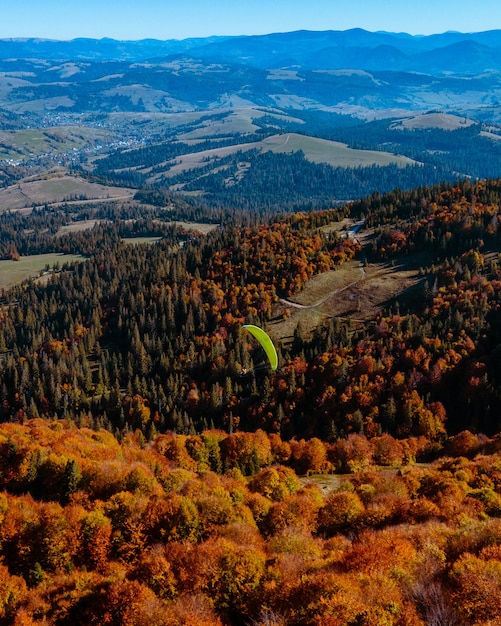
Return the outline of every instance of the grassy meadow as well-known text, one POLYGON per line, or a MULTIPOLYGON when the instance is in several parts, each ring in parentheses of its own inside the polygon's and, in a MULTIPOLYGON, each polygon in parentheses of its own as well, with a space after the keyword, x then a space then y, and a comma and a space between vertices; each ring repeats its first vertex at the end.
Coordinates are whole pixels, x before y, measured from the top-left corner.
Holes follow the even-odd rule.
POLYGON ((29 158, 49 154, 57 154, 78 151, 100 144, 106 144, 113 140, 114 135, 106 129, 77 126, 61 126, 61 127, 42 129, 30 128, 10 131, 4 130, 0 132, 0 159, 10 159, 17 160, 23 158, 29 158))
POLYGON ((7 260, 0 260, 0 289, 7 289, 30 278, 34 278, 41 275, 47 267, 51 268, 58 263, 61 265, 81 260, 85 260, 85 257, 78 255, 66 255, 59 253, 51 253, 20 257, 19 261, 7 260))
POLYGON ((128 199, 133 196, 133 190, 119 187, 114 187, 85 181, 77 176, 63 175, 50 176, 37 180, 27 180, 0 190, 0 212, 8 210, 16 210, 36 205, 51 204, 68 201, 100 200, 128 199))
MULTIPOLYGON (((205 167, 213 160, 215 169, 218 165, 217 160, 240 151, 249 151, 255 149, 277 153, 290 153, 303 151, 306 159, 314 163, 326 163, 335 167, 354 168, 374 165, 383 166, 394 164, 403 167, 417 163, 410 158, 381 151, 352 149, 342 143, 291 133, 289 134, 277 134, 258 142, 245 143, 202 151, 188 154, 178 157, 171 163, 172 167, 162 175, 173 176, 192 169, 205 167)), ((161 174, 156 173, 148 182, 154 182, 161 174)))

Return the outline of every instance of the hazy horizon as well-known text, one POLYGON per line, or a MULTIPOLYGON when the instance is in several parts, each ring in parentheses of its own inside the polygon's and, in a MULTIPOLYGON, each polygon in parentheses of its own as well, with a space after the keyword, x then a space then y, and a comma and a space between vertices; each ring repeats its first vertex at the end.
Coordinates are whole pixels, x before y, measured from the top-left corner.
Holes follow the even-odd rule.
POLYGON ((170 0, 145 0, 139 4, 134 0, 123 0, 119 3, 99 0, 88 0, 85 4, 75 0, 47 0, 42 3, 38 0, 18 0, 3 7, 0 28, 0 39, 38 39, 67 40, 78 38, 129 40, 152 39, 164 40, 219 36, 259 35, 300 30, 320 31, 359 28, 373 32, 382 31, 415 35, 428 35, 454 31, 465 33, 479 32, 501 28, 501 6, 497 0, 484 0, 478 11, 472 12, 471 2, 447 0, 440 3, 428 0, 411 5, 392 0, 382 4, 369 0, 353 0, 349 3, 324 0, 312 0, 308 3, 298 0, 276 0, 272 3, 264 0, 249 0, 245 3, 236 3, 232 0, 194 0, 181 6, 170 0))
POLYGON ((30 36, 8 37, 0 36, 0 40, 5 41, 23 41, 34 40, 38 41, 69 42, 81 39, 87 39, 101 41, 107 40, 114 41, 133 42, 151 39, 157 41, 180 41, 192 39, 203 39, 215 37, 225 37, 229 38, 234 37, 263 36, 289 32, 297 32, 304 30, 309 32, 346 31, 359 29, 375 33, 404 34, 417 37, 423 37, 450 33, 467 34, 471 34, 483 32, 490 30, 501 30, 501 29, 487 29, 483 31, 467 31, 450 30, 437 33, 431 33, 427 35, 409 33, 405 31, 377 30, 371 30, 360 27, 354 27, 343 29, 295 29, 279 31, 273 31, 247 35, 218 35, 216 34, 204 36, 190 36, 181 38, 171 37, 160 39, 157 37, 144 37, 132 39, 126 39, 108 36, 97 37, 85 36, 77 36, 67 39, 50 37, 30 36))

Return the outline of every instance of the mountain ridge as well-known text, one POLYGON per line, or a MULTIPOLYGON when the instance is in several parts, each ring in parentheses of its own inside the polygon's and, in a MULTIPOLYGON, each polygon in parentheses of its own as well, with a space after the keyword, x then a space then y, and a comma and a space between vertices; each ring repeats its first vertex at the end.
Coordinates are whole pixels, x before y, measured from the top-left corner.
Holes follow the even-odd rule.
POLYGON ((132 41, 127 40, 78 38, 65 41, 35 38, 17 39, 0 39, 0 59, 27 58, 37 58, 47 60, 105 60, 138 61, 181 54, 187 54, 203 60, 214 58, 226 63, 230 58, 233 62, 267 69, 293 64, 309 67, 308 58, 315 59, 322 54, 326 55, 330 49, 345 52, 339 55, 338 63, 333 62, 332 68, 345 67, 348 61, 355 62, 354 69, 368 69, 364 64, 370 58, 374 69, 383 69, 384 56, 375 60, 373 56, 375 50, 396 50, 386 61, 399 61, 398 69, 409 71, 429 71, 427 52, 437 56, 434 72, 455 72, 455 65, 461 66, 461 71, 476 72, 491 68, 501 69, 501 30, 497 29, 474 33, 449 32, 430 35, 411 35, 407 33, 373 32, 358 28, 346 30, 310 31, 306 30, 245 36, 216 36, 178 40, 143 39, 132 41), (474 50, 481 53, 467 69, 450 46, 465 45, 472 47, 471 41, 478 46, 474 50))

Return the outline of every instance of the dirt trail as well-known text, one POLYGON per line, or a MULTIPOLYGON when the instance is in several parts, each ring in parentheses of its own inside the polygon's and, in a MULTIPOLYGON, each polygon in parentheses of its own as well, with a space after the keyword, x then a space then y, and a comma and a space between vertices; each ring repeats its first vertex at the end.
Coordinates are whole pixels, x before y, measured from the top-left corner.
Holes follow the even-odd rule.
POLYGON ((289 300, 281 298, 280 302, 285 305, 300 309, 310 309, 315 308, 322 305, 334 296, 354 286, 366 278, 366 273, 364 268, 360 268, 361 276, 360 278, 341 288, 336 289, 332 291, 318 301, 310 305, 302 304, 289 300))
POLYGON ((398 298, 417 298, 415 288, 426 279, 419 273, 420 267, 427 267, 430 262, 429 253, 420 253, 399 259, 398 265, 394 262, 385 262, 365 264, 363 249, 371 243, 373 232, 366 230, 360 231, 359 223, 349 224, 352 237, 356 236, 362 247, 361 260, 352 260, 334 271, 318 275, 309 280, 297 298, 300 302, 284 298, 279 300, 272 325, 274 339, 286 342, 291 339, 300 321, 307 332, 316 328, 322 319, 336 317, 349 318, 356 322, 365 322, 371 320, 398 298))

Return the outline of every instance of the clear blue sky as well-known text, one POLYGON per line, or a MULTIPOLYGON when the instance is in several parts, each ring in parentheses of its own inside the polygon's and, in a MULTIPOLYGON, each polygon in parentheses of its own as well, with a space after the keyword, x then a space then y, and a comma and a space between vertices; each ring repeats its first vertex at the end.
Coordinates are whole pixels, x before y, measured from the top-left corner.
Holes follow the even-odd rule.
POLYGON ((462 32, 475 32, 501 28, 501 0, 482 0, 476 4, 465 0, 370 0, 98 0, 0 0, 0 38, 23 37, 37 37, 57 39, 71 39, 77 37, 108 37, 124 40, 135 40, 144 38, 167 39, 180 39, 213 35, 249 35, 305 29, 312 30, 343 30, 358 27, 371 31, 382 30, 426 35, 454 30, 462 32))

